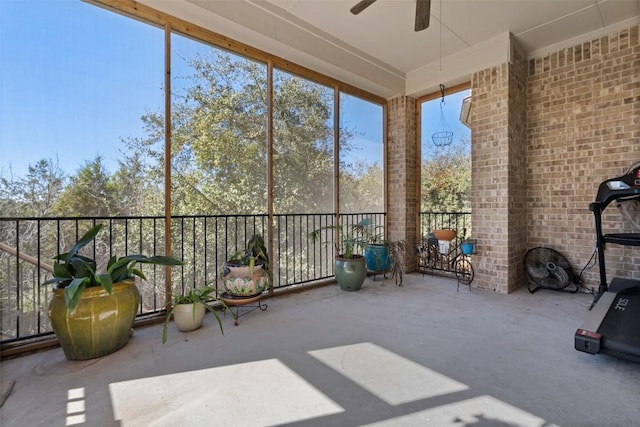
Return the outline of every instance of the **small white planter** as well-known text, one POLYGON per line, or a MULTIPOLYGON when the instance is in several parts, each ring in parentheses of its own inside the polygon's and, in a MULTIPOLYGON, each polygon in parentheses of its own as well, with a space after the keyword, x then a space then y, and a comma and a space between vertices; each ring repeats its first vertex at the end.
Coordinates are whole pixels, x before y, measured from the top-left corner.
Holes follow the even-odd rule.
POLYGON ((197 302, 199 303, 183 304, 178 304, 174 307, 173 316, 174 321, 178 329, 183 332, 193 331, 201 327, 202 325, 206 309, 203 303, 197 302))

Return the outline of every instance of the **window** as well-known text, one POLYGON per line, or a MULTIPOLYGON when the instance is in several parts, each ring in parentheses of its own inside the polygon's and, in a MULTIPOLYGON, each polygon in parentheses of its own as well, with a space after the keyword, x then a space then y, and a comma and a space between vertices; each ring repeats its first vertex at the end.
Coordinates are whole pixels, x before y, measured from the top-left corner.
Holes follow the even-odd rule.
POLYGON ((173 33, 172 43, 172 210, 177 214, 265 214, 267 210, 267 126, 266 65, 173 33))
POLYGON ((273 110, 274 142, 274 211, 279 214, 304 213, 325 213, 333 211, 333 172, 334 166, 333 120, 334 90, 281 70, 274 70, 274 106, 273 110))
POLYGON ((341 92, 340 119, 340 213, 348 213, 383 212, 385 208, 384 203, 384 179, 383 110, 382 106, 345 94, 341 92))
POLYGON ((471 130, 460 122, 460 115, 464 98, 470 96, 470 90, 464 90, 444 96, 444 102, 441 96, 421 103, 421 178, 421 212, 469 212, 471 208, 471 130), (435 135, 435 143, 433 136, 443 130, 447 130, 453 133, 450 145, 436 146, 442 141, 436 141, 439 135, 435 135))

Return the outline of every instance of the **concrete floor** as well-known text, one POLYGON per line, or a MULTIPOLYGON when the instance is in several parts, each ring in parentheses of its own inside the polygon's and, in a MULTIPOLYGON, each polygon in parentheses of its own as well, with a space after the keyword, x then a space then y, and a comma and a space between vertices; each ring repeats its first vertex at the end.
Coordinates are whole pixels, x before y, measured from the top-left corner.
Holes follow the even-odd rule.
POLYGON ((640 365, 603 355, 592 356, 573 350, 573 334, 580 325, 593 297, 585 294, 566 294, 543 290, 530 294, 525 288, 509 295, 462 287, 457 293, 455 280, 413 274, 406 276, 403 288, 368 278, 360 292, 348 293, 333 285, 267 300, 268 310, 247 313, 235 327, 230 316, 224 318, 225 334, 221 335, 211 314, 207 314, 202 329, 184 334, 171 327, 167 344, 161 344, 161 326, 139 328, 125 348, 109 356, 89 361, 67 361, 59 348, 2 362, 1 371, 4 385, 15 379, 15 386, 0 411, 0 424, 4 427, 85 425, 92 426, 499 426, 640 426, 640 365))

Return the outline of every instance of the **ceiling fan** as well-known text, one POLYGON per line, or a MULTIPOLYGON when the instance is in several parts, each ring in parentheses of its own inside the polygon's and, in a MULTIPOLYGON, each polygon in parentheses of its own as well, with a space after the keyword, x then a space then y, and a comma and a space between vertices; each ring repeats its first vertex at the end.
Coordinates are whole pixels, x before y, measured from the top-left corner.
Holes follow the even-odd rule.
MULTIPOLYGON (((416 6, 415 25, 414 30, 417 32, 425 29, 429 27, 430 10, 431 0, 416 0, 416 6)), ((354 6, 350 10, 352 14, 357 15, 368 7, 377 0, 361 0, 354 6)))

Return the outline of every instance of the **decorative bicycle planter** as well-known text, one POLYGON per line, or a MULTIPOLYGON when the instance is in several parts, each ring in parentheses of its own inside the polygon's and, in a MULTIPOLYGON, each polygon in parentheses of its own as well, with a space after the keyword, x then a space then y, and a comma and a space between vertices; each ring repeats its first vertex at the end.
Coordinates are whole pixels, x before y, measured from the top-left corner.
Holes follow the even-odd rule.
POLYGON ((432 271, 436 270, 454 273, 458 283, 458 290, 460 283, 470 285, 474 278, 475 273, 469 258, 471 254, 475 253, 475 240, 467 239, 460 243, 451 245, 451 243, 457 235, 457 231, 448 229, 446 230, 433 230, 426 241, 418 247, 416 253, 418 257, 419 267, 432 271))

